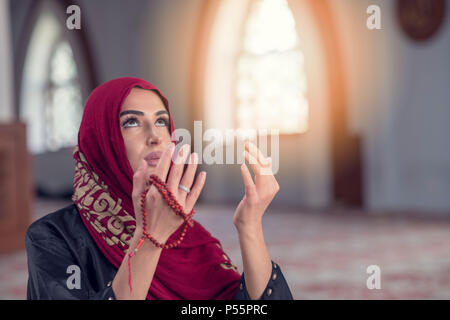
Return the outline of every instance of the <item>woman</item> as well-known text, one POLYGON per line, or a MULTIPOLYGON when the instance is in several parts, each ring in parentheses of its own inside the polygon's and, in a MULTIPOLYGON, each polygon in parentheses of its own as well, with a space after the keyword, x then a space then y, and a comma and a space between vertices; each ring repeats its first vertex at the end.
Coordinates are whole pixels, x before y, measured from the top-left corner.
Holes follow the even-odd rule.
POLYGON ((95 89, 87 101, 79 131, 78 144, 74 151, 75 167, 73 204, 38 220, 28 228, 26 240, 29 274, 27 299, 256 299, 293 299, 279 267, 271 261, 263 237, 261 220, 264 212, 278 190, 278 185, 273 175, 262 175, 261 170, 272 168, 270 160, 265 158, 253 144, 247 144, 245 156, 255 174, 255 184, 246 165, 240 166, 245 188, 245 195, 234 213, 234 224, 238 231, 244 271, 241 276, 216 239, 188 214, 192 211, 205 183, 206 173, 202 172, 195 178, 199 156, 190 153, 188 146, 177 151, 171 138, 174 128, 168 101, 155 86, 139 78, 120 78, 108 82, 95 89), (184 171, 185 162, 189 163, 184 171))

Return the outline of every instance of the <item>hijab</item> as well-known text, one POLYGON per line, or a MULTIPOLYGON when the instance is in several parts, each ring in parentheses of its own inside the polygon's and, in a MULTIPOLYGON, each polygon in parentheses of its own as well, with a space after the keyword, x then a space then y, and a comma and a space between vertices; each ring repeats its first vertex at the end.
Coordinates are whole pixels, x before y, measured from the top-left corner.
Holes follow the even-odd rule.
MULTIPOLYGON (((125 256, 136 226, 135 215, 131 196, 133 187, 133 171, 127 157, 124 141, 120 129, 119 116, 123 102, 134 87, 155 91, 159 94, 170 116, 170 131, 174 138, 174 126, 167 99, 158 88, 146 81, 138 78, 127 77, 110 80, 96 88, 89 97, 85 107, 78 135, 78 145, 74 148, 73 156, 75 160, 74 191, 72 199, 76 205, 83 222, 98 247, 104 255, 115 267, 119 268, 125 256)), ((232 299, 236 294, 240 276, 237 270, 223 250, 219 241, 215 238, 199 223, 194 219, 194 226, 187 229, 184 239, 177 248, 163 249, 146 299, 186 299, 195 300, 232 299)), ((178 238, 182 230, 182 225, 169 237, 168 242, 178 238)))

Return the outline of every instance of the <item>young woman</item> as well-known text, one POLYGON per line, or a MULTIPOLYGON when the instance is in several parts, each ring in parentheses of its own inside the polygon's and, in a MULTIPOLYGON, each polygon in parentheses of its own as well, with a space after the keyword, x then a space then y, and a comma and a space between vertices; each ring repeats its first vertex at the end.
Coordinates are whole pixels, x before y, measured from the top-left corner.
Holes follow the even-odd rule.
POLYGON ((222 249, 220 242, 192 218, 194 206, 205 184, 206 173, 202 172, 196 176, 198 156, 185 146, 176 151, 175 142, 171 139, 174 127, 167 100, 155 86, 139 78, 120 78, 105 83, 93 91, 86 104, 78 136, 78 145, 74 150, 75 168, 73 204, 38 220, 28 228, 26 240, 29 274, 27 299, 270 299, 293 299, 289 288, 278 265, 270 259, 263 236, 262 215, 279 189, 275 176, 260 171, 271 169, 271 158, 265 158, 255 145, 247 142, 245 156, 255 174, 254 182, 246 164, 240 166, 245 188, 245 195, 235 211, 233 221, 238 232, 244 268, 241 276, 222 249))

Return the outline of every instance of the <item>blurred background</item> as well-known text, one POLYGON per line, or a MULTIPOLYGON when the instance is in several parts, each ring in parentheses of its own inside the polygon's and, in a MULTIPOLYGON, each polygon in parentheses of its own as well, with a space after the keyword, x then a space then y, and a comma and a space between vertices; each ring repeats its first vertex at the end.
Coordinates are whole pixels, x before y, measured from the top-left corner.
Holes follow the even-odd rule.
MULTIPOLYGON (((295 299, 450 299, 450 125, 450 42, 449 3, 445 0, 120 0, 0 0, 0 245, 0 299, 24 299, 26 295, 27 270, 24 235, 30 223, 71 203, 74 164, 72 157, 84 105, 91 91, 98 85, 116 77, 137 76, 154 83, 168 97, 176 127, 189 129, 193 137, 194 121, 202 121, 203 128, 274 128, 279 130, 279 170, 276 176, 281 189, 264 216, 264 233, 271 257, 281 266, 295 299), (367 288, 367 268, 372 265, 380 266, 381 289, 367 288)), ((244 192, 238 165, 203 165, 209 176, 197 209, 197 219, 221 241, 225 250, 242 272, 242 263, 237 235, 232 222, 233 213, 244 192)))

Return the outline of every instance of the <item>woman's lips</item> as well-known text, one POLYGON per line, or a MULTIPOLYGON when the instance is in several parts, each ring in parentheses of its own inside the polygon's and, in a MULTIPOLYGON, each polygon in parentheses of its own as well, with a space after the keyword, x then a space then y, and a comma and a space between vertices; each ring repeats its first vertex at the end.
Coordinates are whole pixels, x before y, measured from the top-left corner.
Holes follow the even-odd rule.
POLYGON ((157 166, 157 165, 159 161, 159 159, 146 159, 147 162, 149 166, 157 166))
POLYGON ((151 152, 144 158, 150 166, 155 166, 157 165, 162 154, 162 152, 151 152))

